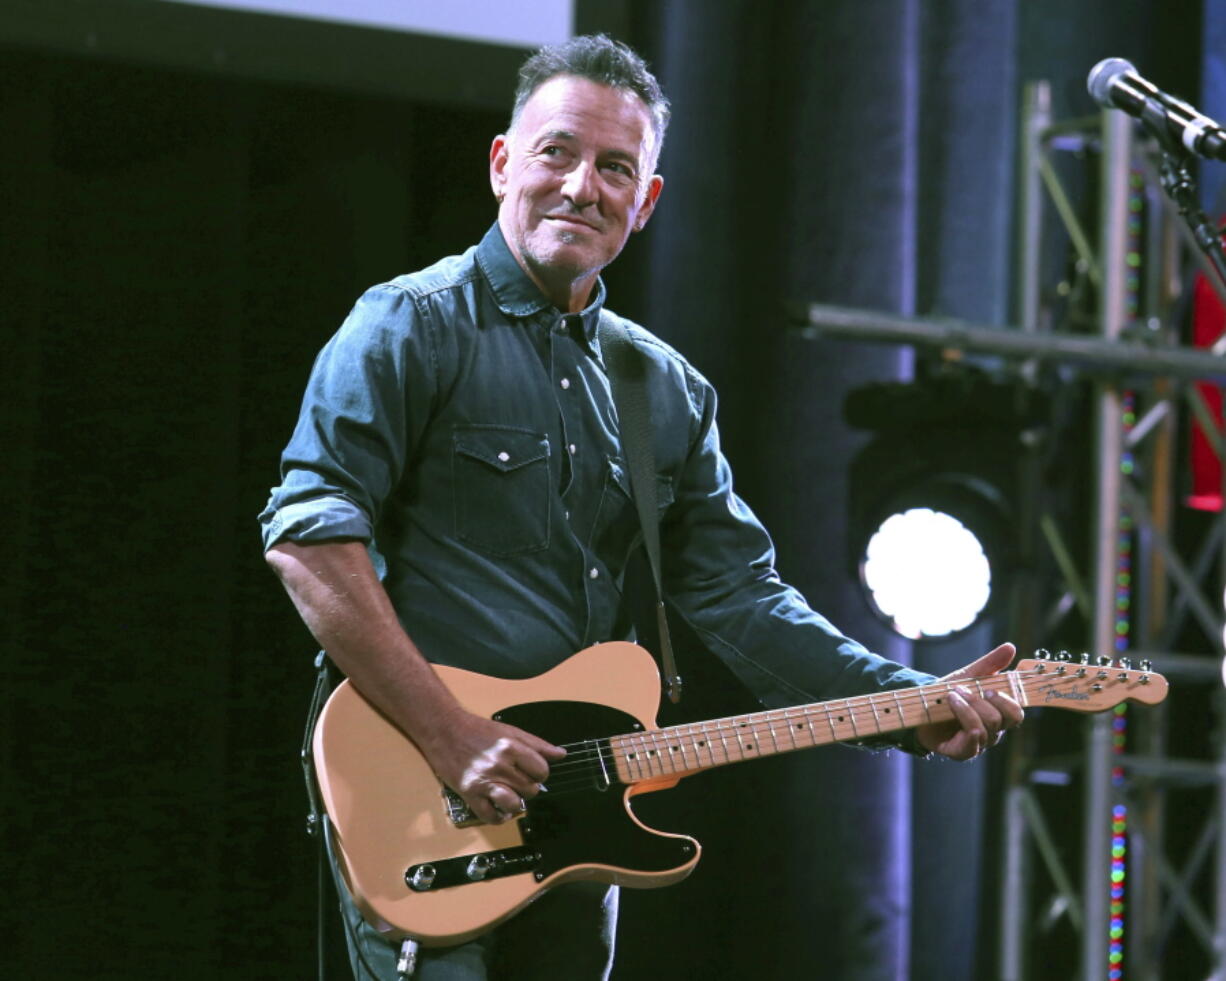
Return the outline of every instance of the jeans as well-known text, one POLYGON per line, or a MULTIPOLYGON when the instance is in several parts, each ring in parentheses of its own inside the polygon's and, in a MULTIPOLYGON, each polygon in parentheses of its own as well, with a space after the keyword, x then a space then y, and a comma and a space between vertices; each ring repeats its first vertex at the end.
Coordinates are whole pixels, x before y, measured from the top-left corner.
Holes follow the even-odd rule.
MULTIPOLYGON (((551 890, 505 923, 468 943, 448 948, 420 948, 414 981, 529 981, 533 979, 566 979, 570 981, 607 981, 612 968, 619 888, 601 883, 569 883, 551 890)), ((387 941, 362 919, 340 877, 335 875, 354 981, 398 981, 397 964, 401 943, 387 941)))

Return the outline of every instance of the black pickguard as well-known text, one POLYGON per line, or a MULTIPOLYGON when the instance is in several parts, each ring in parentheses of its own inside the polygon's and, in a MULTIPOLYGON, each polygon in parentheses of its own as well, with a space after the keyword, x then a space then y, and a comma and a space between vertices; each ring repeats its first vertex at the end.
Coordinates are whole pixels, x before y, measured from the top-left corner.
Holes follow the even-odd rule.
MULTIPOLYGON (((552 789, 527 802, 527 814, 519 821, 525 844, 540 852, 541 859, 536 869, 545 876, 574 865, 600 864, 647 872, 663 872, 690 862, 695 849, 687 840, 666 837, 644 830, 627 814, 624 797, 625 785, 618 782, 610 759, 607 771, 613 782, 602 788, 595 769, 593 779, 578 789, 552 789)), ((549 701, 511 706, 494 715, 495 719, 523 729, 559 745, 602 739, 641 728, 633 716, 614 708, 585 702, 549 701)))

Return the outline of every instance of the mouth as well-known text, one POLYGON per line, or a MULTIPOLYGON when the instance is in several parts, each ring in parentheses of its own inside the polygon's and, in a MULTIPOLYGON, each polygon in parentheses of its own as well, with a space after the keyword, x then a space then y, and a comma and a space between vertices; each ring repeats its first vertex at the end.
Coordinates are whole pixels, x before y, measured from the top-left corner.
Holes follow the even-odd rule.
POLYGON ((596 226, 576 216, 567 214, 548 214, 544 217, 550 221, 556 222, 576 228, 580 228, 592 231, 600 231, 596 226))

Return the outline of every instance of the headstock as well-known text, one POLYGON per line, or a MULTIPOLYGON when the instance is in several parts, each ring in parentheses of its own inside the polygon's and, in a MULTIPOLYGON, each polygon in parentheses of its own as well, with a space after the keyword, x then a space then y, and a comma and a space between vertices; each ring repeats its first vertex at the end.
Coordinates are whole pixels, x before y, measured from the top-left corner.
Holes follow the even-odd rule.
POLYGON ((1150 705, 1159 704, 1168 694, 1168 683, 1163 676, 1152 671, 1149 660, 1141 660, 1139 669, 1133 669, 1129 658, 1122 658, 1113 663, 1111 657, 1099 656, 1092 665, 1088 654, 1082 654, 1075 663, 1067 652, 1052 655, 1040 649, 1034 659, 1022 660, 1015 668, 1027 693, 1029 706, 1036 707, 1047 705, 1075 711, 1096 712, 1109 709, 1125 701, 1135 701, 1150 705))

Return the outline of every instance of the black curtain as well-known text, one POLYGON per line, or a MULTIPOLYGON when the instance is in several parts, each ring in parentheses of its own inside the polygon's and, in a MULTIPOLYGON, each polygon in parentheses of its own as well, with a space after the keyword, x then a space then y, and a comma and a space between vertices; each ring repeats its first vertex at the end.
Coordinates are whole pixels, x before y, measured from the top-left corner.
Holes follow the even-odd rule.
MULTIPOLYGON (((313 355, 365 286, 470 245, 494 217, 485 174, 488 145, 505 115, 15 48, 0 48, 0 197, 4 388, 2 442, 8 518, 2 597, 7 682, 0 706, 10 907, 0 965, 12 977, 308 977, 313 969, 315 871, 297 759, 314 646, 261 560, 255 527, 313 355)), ((907 376, 908 353, 840 341, 804 342, 788 332, 784 302, 801 299, 1008 322, 1017 87, 1030 76, 1056 79, 1060 111, 1088 111, 1083 76, 1096 59, 1117 53, 1144 65, 1195 26, 1198 4, 969 2, 765 3, 630 3, 627 35, 654 63, 676 106, 660 212, 609 274, 611 304, 681 348, 721 389, 721 427, 741 492, 776 536, 781 572, 841 627, 883 653, 940 673, 989 645, 989 633, 913 652, 870 619, 845 562, 846 466, 863 441, 840 417, 843 394, 864 381, 907 376)), ((982 909, 998 885, 988 828, 995 805, 980 764, 963 768, 835 749, 698 778, 640 803, 650 822, 695 833, 708 845, 700 870, 679 887, 625 896, 618 977, 990 977, 991 926, 982 909)), ((683 666, 693 684, 681 712, 712 715, 748 707, 733 681, 682 637, 683 666)))

